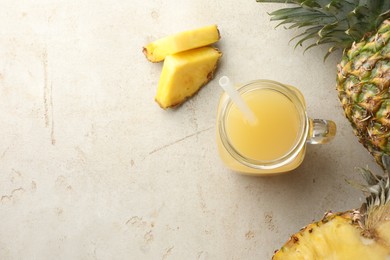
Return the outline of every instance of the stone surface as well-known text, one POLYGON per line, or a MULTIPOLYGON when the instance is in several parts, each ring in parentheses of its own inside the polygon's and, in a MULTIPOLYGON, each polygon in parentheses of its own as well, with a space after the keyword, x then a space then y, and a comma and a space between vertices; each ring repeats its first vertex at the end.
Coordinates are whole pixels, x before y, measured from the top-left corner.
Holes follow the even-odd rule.
POLYGON ((191 1, 187 0, 115 1, 88 0, 74 1, 0 1, 0 220, 0 259, 269 259, 275 250, 303 225, 320 218, 327 209, 342 210, 360 206, 361 194, 345 183, 346 178, 357 179, 355 166, 367 166, 379 170, 366 150, 357 142, 338 102, 335 86, 336 64, 340 54, 334 54, 324 63, 323 58, 326 48, 313 49, 302 55, 303 48, 294 49, 288 41, 296 32, 277 28, 266 13, 282 6, 251 1, 191 1), (304 163, 296 170, 286 175, 264 178, 246 177, 227 170, 218 157, 215 141, 215 113, 221 91, 214 79, 195 96, 177 109, 164 111, 153 101, 162 65, 149 63, 142 54, 142 45, 169 34, 214 23, 218 24, 222 38, 217 45, 224 54, 215 77, 227 75, 236 82, 265 78, 297 86, 305 95, 309 114, 313 117, 332 119, 338 124, 338 133, 333 142, 327 145, 309 147, 304 163))

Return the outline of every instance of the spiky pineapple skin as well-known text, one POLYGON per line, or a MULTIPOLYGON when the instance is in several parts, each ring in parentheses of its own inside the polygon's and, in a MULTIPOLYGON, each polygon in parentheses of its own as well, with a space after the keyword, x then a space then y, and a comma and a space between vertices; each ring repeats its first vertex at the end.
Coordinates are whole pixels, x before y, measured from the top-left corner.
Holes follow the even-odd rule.
POLYGON ((390 66, 390 18, 382 23, 377 32, 358 43, 354 43, 350 49, 344 51, 342 59, 338 65, 337 74, 337 91, 346 116, 352 125, 354 133, 358 138, 360 143, 364 145, 374 157, 379 164, 383 166, 381 159, 383 154, 390 154, 390 66))

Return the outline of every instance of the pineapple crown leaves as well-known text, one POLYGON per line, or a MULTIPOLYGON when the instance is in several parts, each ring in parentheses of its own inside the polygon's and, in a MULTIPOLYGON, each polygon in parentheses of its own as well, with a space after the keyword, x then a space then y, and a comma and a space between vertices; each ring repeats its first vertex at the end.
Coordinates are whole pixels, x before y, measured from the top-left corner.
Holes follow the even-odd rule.
POLYGON ((353 42, 359 41, 370 33, 375 31, 384 20, 390 17, 390 0, 255 0, 258 2, 279 3, 290 4, 294 7, 288 7, 277 10, 269 14, 272 21, 281 21, 277 26, 290 24, 286 29, 299 28, 306 28, 303 32, 295 36, 292 40, 299 39, 294 47, 301 46, 306 40, 313 40, 315 42, 306 47, 305 51, 315 46, 323 44, 332 44, 325 56, 325 60, 333 51, 340 49, 347 49, 352 46, 353 42))
POLYGON ((360 171, 367 184, 368 185, 361 185, 361 190, 369 195, 366 198, 366 204, 362 206, 369 208, 375 206, 379 206, 387 204, 390 200, 390 156, 385 153, 382 157, 382 162, 385 169, 385 173, 388 174, 382 176, 376 175, 369 170, 368 169, 360 168, 360 171))
POLYGON ((346 179, 345 181, 352 186, 362 191, 366 196, 366 201, 360 209, 360 212, 363 213, 367 212, 370 208, 386 205, 390 200, 390 156, 386 154, 382 155, 382 161, 385 171, 385 175, 377 175, 372 172, 367 168, 357 168, 360 172, 366 183, 367 184, 360 184, 354 181, 346 179))
POLYGON ((390 217, 390 203, 388 203, 390 200, 390 157, 385 153, 382 157, 382 161, 385 171, 387 175, 381 176, 375 175, 370 171, 366 169, 361 169, 362 176, 363 176, 367 183, 367 185, 364 185, 362 190, 369 194, 366 198, 366 202, 361 206, 360 210, 360 214, 364 214, 363 218, 358 218, 358 222, 360 226, 364 229, 363 235, 369 238, 375 237, 375 227, 381 223, 385 221, 389 221, 390 217))

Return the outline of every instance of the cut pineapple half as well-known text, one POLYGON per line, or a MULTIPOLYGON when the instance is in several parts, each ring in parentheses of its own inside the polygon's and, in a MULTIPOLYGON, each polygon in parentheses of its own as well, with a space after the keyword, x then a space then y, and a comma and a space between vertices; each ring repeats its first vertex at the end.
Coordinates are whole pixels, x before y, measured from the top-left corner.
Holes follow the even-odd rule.
MULTIPOLYGON (((339 214, 328 214, 322 221, 310 224, 300 232, 292 236, 290 240, 274 255, 273 260, 287 260, 291 259, 296 260, 332 259, 336 260, 353 259, 373 259, 384 260, 390 258, 390 249, 386 242, 376 237, 365 237, 360 226, 353 220, 355 214, 360 214, 352 211, 339 214)), ((389 227, 383 227, 379 230, 388 234, 390 231, 389 227)))
POLYGON ((211 47, 203 47, 167 56, 164 63, 158 86, 157 93, 155 99, 158 104, 164 109, 178 105, 184 102, 188 98, 194 95, 199 89, 213 78, 214 71, 216 70, 218 61, 222 54, 218 49, 211 47))
POLYGON ((386 175, 377 175, 366 169, 360 169, 363 176, 367 183, 364 185, 358 185, 366 195, 366 200, 359 210, 351 210, 339 213, 327 213, 321 221, 315 222, 310 224, 297 233, 291 236, 290 240, 279 250, 277 250, 273 257, 274 260, 288 260, 290 259, 297 260, 301 259, 308 260, 326 259, 339 260, 359 259, 386 260, 390 259, 390 157, 386 154, 382 156, 382 163, 384 166, 386 175))
POLYGON ((162 38, 146 45, 143 49, 143 51, 147 59, 152 62, 159 62, 164 60, 166 56, 170 55, 184 51, 209 45, 216 42, 220 39, 220 35, 218 29, 216 25, 211 25, 203 27, 197 29, 185 31, 180 33, 162 38))

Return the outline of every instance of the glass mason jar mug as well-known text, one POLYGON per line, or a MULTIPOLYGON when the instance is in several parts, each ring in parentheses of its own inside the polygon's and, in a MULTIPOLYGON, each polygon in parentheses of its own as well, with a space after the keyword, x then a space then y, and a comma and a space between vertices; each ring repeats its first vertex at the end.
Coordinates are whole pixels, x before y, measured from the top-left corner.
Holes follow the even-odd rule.
POLYGON ((305 100, 302 94, 297 88, 269 80, 256 80, 241 86, 237 89, 241 96, 256 116, 256 122, 249 122, 242 113, 225 93, 221 97, 218 108, 217 121, 217 143, 220 156, 226 165, 231 169, 240 173, 255 175, 270 175, 290 171, 298 167, 303 160, 307 144, 324 144, 331 140, 336 132, 336 126, 333 121, 320 119, 312 119, 307 116, 305 100))

